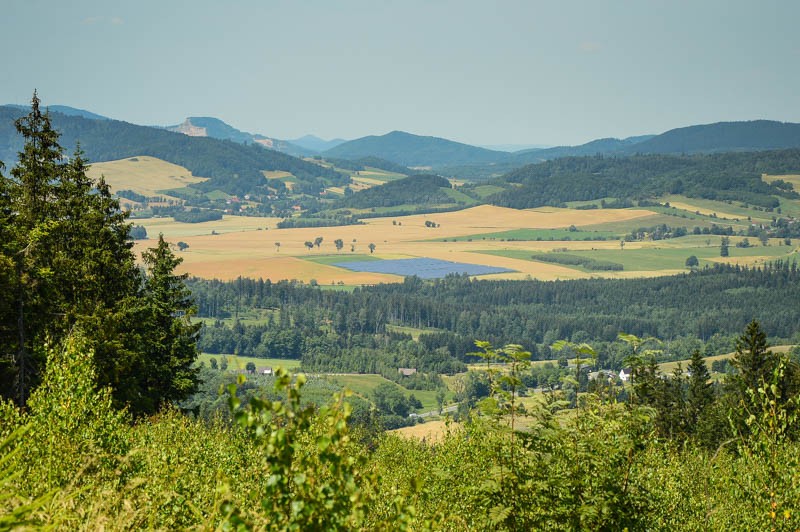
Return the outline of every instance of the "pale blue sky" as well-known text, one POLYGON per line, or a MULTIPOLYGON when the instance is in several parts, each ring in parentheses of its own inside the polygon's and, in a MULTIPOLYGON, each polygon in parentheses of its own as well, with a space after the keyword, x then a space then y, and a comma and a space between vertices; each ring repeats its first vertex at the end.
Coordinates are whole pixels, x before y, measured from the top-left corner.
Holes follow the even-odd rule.
POLYGON ((655 133, 690 124, 762 118, 800 122, 800 2, 792 0, 594 1, 331 1, 200 1, 0 0, 0 48, 4 64, 0 74, 0 103, 24 103, 36 87, 45 103, 70 105, 139 124, 175 124, 192 115, 216 116, 243 130, 288 139, 311 133, 324 137, 353 138, 397 129, 478 144, 522 143, 543 144, 576 144, 600 137, 655 133))

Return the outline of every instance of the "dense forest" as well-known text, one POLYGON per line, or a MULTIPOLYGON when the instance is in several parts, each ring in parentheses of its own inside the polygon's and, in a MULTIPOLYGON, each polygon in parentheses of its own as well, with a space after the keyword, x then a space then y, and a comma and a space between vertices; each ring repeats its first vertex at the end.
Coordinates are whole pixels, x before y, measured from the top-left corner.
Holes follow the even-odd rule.
POLYGON ((487 198, 490 203, 515 208, 530 208, 545 205, 562 205, 566 202, 607 198, 645 199, 671 193, 708 199, 737 201, 772 209, 779 205, 775 196, 798 198, 797 192, 761 181, 762 174, 787 174, 800 171, 800 149, 777 151, 682 156, 672 155, 638 155, 627 157, 569 157, 527 166, 511 172, 495 182, 507 189, 487 198))
POLYGON ((214 353, 237 353, 250 356, 299 358, 307 368, 335 371, 376 372, 389 376, 398 367, 419 367, 421 371, 449 373, 460 370, 462 362, 474 361, 474 338, 483 338, 495 344, 520 343, 538 359, 556 358, 549 346, 560 338, 597 345, 603 367, 620 369, 627 352, 619 346, 613 347, 619 332, 656 337, 672 342, 662 359, 686 359, 696 347, 712 354, 731 351, 733 339, 752 318, 758 317, 774 337, 785 341, 800 336, 800 273, 796 263, 780 262, 753 269, 722 265, 678 276, 624 280, 594 279, 549 282, 537 281, 479 281, 456 275, 426 283, 411 276, 403 283, 358 288, 352 292, 328 290, 293 283, 246 279, 227 282, 193 279, 188 281, 201 316, 220 319, 234 318, 252 309, 265 309, 270 316, 265 323, 257 325, 219 323, 203 328, 199 342, 203 351, 214 353), (390 332, 392 324, 424 329, 417 342, 411 342, 409 336, 390 332))
POLYGON ((389 182, 383 185, 366 189, 345 197, 337 202, 335 206, 339 208, 351 208, 366 209, 376 207, 386 207, 402 205, 435 205, 454 202, 445 192, 452 187, 447 179, 433 175, 414 175, 409 177, 389 182))

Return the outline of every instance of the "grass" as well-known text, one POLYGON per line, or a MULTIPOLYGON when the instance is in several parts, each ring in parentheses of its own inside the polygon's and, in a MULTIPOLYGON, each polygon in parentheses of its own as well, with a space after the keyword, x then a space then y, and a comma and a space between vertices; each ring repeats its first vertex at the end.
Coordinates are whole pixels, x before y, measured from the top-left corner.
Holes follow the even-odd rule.
POLYGON ((476 186, 473 190, 477 196, 483 199, 491 195, 505 190, 505 188, 494 185, 479 185, 481 186, 476 186))
POLYGON ((220 364, 223 358, 227 358, 229 370, 245 369, 248 362, 253 362, 257 368, 264 367, 271 367, 275 368, 281 366, 289 370, 294 370, 300 367, 300 361, 292 359, 260 358, 241 356, 230 354, 213 354, 203 353, 198 356, 198 361, 210 364, 210 359, 215 358, 220 364))
POLYGON ((413 394, 423 404, 423 408, 418 410, 418 412, 425 412, 435 410, 438 406, 436 399, 437 391, 423 390, 408 390, 397 384, 379 375, 373 374, 344 374, 340 375, 329 375, 327 378, 343 387, 348 388, 354 392, 370 400, 372 397, 372 391, 381 384, 388 383, 397 387, 407 396, 413 394))
MULTIPOLYGON (((621 263, 626 271, 653 271, 685 269, 685 261, 692 254, 700 260, 700 267, 720 261, 719 248, 720 236, 710 236, 711 246, 695 247, 694 245, 678 246, 676 242, 683 239, 672 239, 664 242, 670 244, 670 247, 643 247, 636 249, 627 248, 621 249, 570 250, 570 254, 579 255, 596 260, 621 263)), ((786 256, 791 248, 774 245, 766 247, 758 246, 747 248, 735 248, 735 242, 742 239, 737 237, 731 237, 730 256, 725 262, 738 262, 750 264, 763 259, 776 259, 786 256)), ((525 260, 531 260, 531 253, 526 250, 485 250, 484 253, 525 260)), ((583 271, 579 266, 574 268, 583 271)), ((750 239, 751 243, 756 239, 750 239)))
MULTIPOLYGON (((640 228, 665 224, 671 227, 686 227, 690 230, 696 226, 703 228, 709 227, 713 224, 722 225, 723 221, 685 211, 664 207, 647 207, 652 214, 648 216, 633 219, 592 224, 580 225, 581 229, 585 231, 606 231, 625 234, 640 228)), ((724 225, 731 225, 730 221, 724 225)))
POLYGON ((405 334, 409 335, 416 341, 418 340, 420 335, 424 333, 430 333, 443 331, 441 329, 431 328, 419 328, 386 324, 387 331, 405 334))
MULTIPOLYGON (((691 361, 689 358, 685 360, 675 361, 658 364, 658 368, 661 373, 669 376, 678 366, 680 364, 684 371, 685 371, 691 361)), ((711 363, 716 361, 730 359, 735 355, 735 352, 703 357, 709 369, 711 368, 711 363)), ((776 353, 785 353, 790 351, 795 346, 791 345, 785 345, 783 346, 774 346, 770 347, 770 350, 776 353)))

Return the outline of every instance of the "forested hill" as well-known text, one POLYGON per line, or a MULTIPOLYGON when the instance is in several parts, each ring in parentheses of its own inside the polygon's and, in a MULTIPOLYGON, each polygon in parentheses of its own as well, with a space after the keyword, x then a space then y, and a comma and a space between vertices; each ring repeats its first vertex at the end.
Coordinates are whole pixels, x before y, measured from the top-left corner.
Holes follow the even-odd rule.
POLYGON ((786 149, 791 148, 800 148, 800 124, 763 120, 738 122, 723 122, 701 125, 696 125, 669 130, 658 135, 647 135, 622 139, 610 138, 594 140, 585 144, 576 146, 563 146, 540 150, 526 150, 512 155, 511 163, 530 163, 572 156, 654 154, 685 154, 786 149))
POLYGON ((352 159, 374 156, 407 166, 434 166, 493 163, 507 158, 508 154, 431 136, 420 136, 400 131, 395 131, 381 136, 369 136, 346 142, 326 151, 323 155, 337 158, 352 159))
POLYGON ((712 124, 690 126, 671 130, 643 142, 628 146, 623 151, 630 153, 698 153, 707 152, 773 150, 800 147, 800 124, 763 120, 742 122, 723 122, 712 124))
POLYGON ((507 188, 487 199, 493 204, 516 208, 528 208, 546 205, 559 205, 568 201, 592 200, 610 197, 629 199, 643 199, 673 193, 709 199, 742 201, 768 208, 778 206, 774 195, 796 198, 798 193, 786 188, 781 188, 780 183, 768 184, 761 179, 762 173, 787 174, 800 172, 800 149, 773 151, 682 156, 674 155, 639 155, 624 157, 569 157, 527 166, 511 172, 494 182, 507 188))
POLYGON ((446 178, 433 175, 416 175, 410 177, 386 183, 384 185, 363 190, 343 199, 338 203, 337 207, 360 208, 385 207, 403 205, 432 205, 452 202, 446 191, 452 187, 446 178))
MULTIPOLYGON (((94 120, 76 116, 68 116, 53 112, 51 116, 54 128, 61 133, 60 141, 69 154, 79 142, 88 159, 95 162, 114 160, 140 155, 153 156, 186 167, 195 175, 213 178, 204 187, 218 188, 233 194, 243 194, 264 183, 263 170, 281 170, 290 172, 301 181, 326 178, 339 182, 345 177, 333 170, 275 151, 252 145, 246 145, 205 137, 192 137, 159 129, 113 120, 94 120)), ((23 113, 19 108, 4 106, 0 108, 0 159, 11 167, 22 147, 23 141, 14 128, 14 120, 23 113)))

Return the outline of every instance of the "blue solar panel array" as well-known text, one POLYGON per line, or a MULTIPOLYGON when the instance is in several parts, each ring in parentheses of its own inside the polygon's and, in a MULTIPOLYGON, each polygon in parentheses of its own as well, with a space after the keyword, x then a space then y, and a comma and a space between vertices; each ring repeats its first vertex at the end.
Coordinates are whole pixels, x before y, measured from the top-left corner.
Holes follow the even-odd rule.
POLYGON ((345 262, 332 264, 352 271, 391 274, 403 276, 410 276, 415 275, 423 279, 431 279, 442 278, 449 274, 486 275, 484 274, 502 273, 514 271, 510 269, 480 265, 439 260, 427 258, 416 258, 412 259, 404 259, 345 262))

